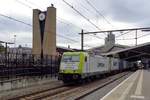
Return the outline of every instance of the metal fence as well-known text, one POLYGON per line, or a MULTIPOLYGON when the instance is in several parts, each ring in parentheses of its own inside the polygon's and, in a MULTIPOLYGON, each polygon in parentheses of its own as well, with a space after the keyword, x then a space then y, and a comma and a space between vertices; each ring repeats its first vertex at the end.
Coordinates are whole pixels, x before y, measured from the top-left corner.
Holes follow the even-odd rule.
POLYGON ((53 76, 56 76, 59 70, 59 68, 61 56, 51 55, 45 55, 41 57, 41 55, 24 54, 12 54, 8 53, 7 55, 5 54, 0 54, 0 78, 6 77, 10 78, 8 77, 24 76, 28 76, 43 75, 47 75, 49 74, 53 76))

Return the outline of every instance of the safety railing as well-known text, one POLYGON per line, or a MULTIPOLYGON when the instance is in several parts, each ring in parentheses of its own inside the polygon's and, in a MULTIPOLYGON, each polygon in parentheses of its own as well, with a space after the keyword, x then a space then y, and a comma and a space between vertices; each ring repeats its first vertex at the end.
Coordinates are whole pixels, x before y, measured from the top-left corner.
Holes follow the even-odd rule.
POLYGON ((7 78, 21 76, 35 76, 40 75, 38 76, 45 75, 57 76, 59 69, 60 62, 61 56, 55 55, 46 55, 40 56, 42 55, 25 54, 17 54, 8 53, 6 54, 0 54, 0 78, 7 78))

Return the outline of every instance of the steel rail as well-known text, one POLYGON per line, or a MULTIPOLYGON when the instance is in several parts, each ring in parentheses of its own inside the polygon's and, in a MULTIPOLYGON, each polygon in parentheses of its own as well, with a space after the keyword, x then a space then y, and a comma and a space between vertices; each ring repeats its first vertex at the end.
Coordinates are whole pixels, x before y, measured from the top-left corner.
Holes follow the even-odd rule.
POLYGON ((124 77, 130 73, 125 73, 127 74, 121 75, 121 76, 114 79, 106 82, 95 88, 90 91, 86 92, 83 94, 75 98, 75 100, 79 100, 91 94, 104 87, 112 83, 113 82, 114 82, 124 77))

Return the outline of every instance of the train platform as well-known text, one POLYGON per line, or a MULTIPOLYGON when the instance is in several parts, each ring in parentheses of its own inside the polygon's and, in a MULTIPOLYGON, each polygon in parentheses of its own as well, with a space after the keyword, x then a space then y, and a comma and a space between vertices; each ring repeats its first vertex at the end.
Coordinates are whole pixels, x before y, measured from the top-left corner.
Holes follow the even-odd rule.
POLYGON ((113 89, 102 98, 99 100, 150 100, 150 72, 149 68, 148 70, 146 70, 140 69, 142 70, 138 70, 135 72, 129 77, 113 89))

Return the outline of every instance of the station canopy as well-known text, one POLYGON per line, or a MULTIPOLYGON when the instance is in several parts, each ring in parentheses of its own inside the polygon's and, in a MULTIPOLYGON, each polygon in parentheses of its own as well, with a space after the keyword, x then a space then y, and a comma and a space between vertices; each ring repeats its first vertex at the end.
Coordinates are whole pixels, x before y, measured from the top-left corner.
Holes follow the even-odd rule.
POLYGON ((124 49, 119 50, 106 53, 101 54, 104 56, 113 57, 120 57, 118 58, 123 59, 129 61, 137 61, 142 59, 143 58, 150 58, 150 42, 149 42, 147 43, 146 43, 135 46, 124 49))

